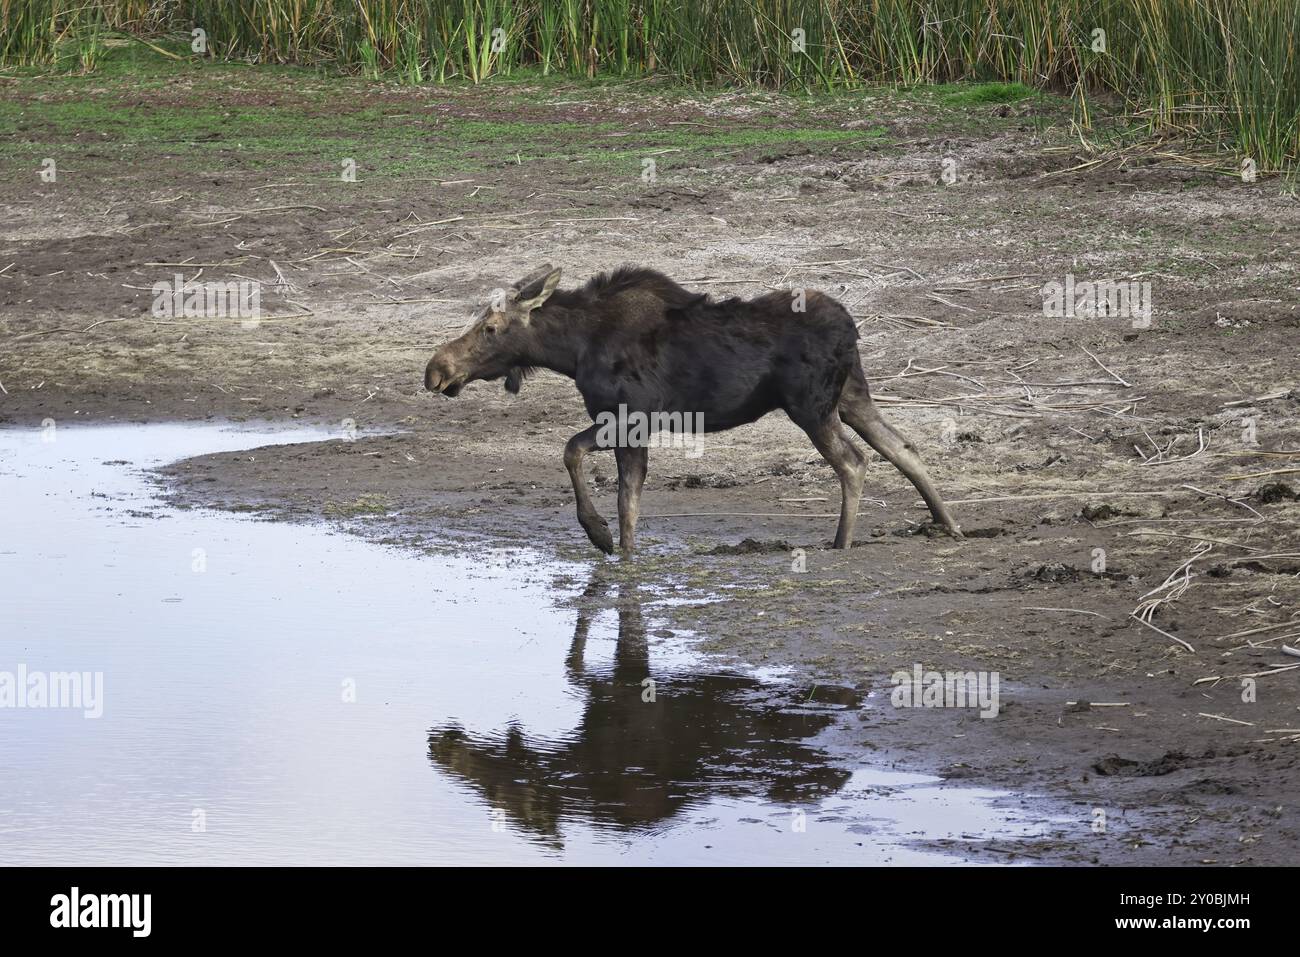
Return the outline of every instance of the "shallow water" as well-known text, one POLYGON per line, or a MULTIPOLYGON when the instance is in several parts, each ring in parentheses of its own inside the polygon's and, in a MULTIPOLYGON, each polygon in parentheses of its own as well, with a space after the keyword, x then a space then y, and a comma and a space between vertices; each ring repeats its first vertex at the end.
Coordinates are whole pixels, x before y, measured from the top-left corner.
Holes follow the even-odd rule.
POLYGON ((262 863, 955 863, 961 859, 916 847, 918 839, 972 841, 1038 834, 1045 825, 995 805, 996 792, 940 786, 934 778, 879 770, 830 753, 826 732, 864 704, 849 690, 789 686, 774 677, 719 672, 654 618, 664 595, 517 549, 432 557, 388 548, 326 527, 265 522, 245 515, 167 508, 142 470, 196 454, 331 438, 321 430, 165 424, 0 431, 0 675, 62 672, 102 673, 102 708, 0 707, 0 864, 262 863), (578 581, 601 611, 583 615, 567 606, 556 573, 578 581))

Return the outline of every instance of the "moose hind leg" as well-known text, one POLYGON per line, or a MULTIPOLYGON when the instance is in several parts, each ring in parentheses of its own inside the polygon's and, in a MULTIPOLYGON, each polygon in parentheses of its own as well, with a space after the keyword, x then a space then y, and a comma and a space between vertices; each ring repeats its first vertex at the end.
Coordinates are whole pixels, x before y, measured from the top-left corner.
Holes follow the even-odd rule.
POLYGON ((831 417, 811 427, 803 426, 818 450, 835 471, 840 480, 842 492, 841 512, 833 547, 839 549, 851 548, 866 468, 865 458, 860 450, 853 444, 835 419, 831 417))
POLYGON ((865 389, 854 389, 851 382, 840 399, 839 417, 853 429, 878 453, 897 468, 915 487, 931 511, 933 519, 955 537, 962 537, 960 529, 933 483, 913 444, 904 436, 885 421, 865 389))
POLYGON ((596 510, 592 502, 582 469, 582 463, 587 453, 597 448, 598 427, 594 425, 572 437, 566 444, 564 452, 564 461, 573 485, 579 522, 594 545, 607 554, 612 554, 614 548, 612 535, 606 521, 596 510))
POLYGON ((638 519, 640 498, 648 466, 648 448, 641 446, 621 446, 615 449, 619 478, 618 494, 619 542, 620 551, 623 556, 630 556, 634 548, 635 527, 638 519))

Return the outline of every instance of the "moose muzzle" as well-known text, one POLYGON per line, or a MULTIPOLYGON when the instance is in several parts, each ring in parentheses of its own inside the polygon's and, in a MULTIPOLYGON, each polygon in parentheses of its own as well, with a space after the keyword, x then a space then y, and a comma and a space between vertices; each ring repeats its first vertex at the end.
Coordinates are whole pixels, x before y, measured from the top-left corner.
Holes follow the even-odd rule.
POLYGON ((459 393, 464 384, 465 379, 456 375, 440 361, 439 356, 431 359, 426 368, 424 382, 425 386, 429 391, 453 397, 459 393))

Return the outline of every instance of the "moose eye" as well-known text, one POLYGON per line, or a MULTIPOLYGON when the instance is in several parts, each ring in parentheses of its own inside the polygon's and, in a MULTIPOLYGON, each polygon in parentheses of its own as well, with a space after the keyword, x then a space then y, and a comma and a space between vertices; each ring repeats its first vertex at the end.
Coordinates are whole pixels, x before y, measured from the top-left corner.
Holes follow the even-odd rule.
POLYGON ((484 331, 489 335, 497 335, 500 330, 498 326, 490 324, 484 326, 484 331))

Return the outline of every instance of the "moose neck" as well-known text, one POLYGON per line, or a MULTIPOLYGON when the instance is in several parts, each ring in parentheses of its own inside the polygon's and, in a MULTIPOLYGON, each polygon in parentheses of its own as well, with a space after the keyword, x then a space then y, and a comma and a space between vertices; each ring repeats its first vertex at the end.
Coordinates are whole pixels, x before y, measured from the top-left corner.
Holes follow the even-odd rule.
POLYGON ((571 378, 575 377, 579 358, 588 339, 587 316, 580 310, 567 308, 559 303, 549 303, 535 310, 530 317, 530 334, 519 364, 548 369, 571 378))

